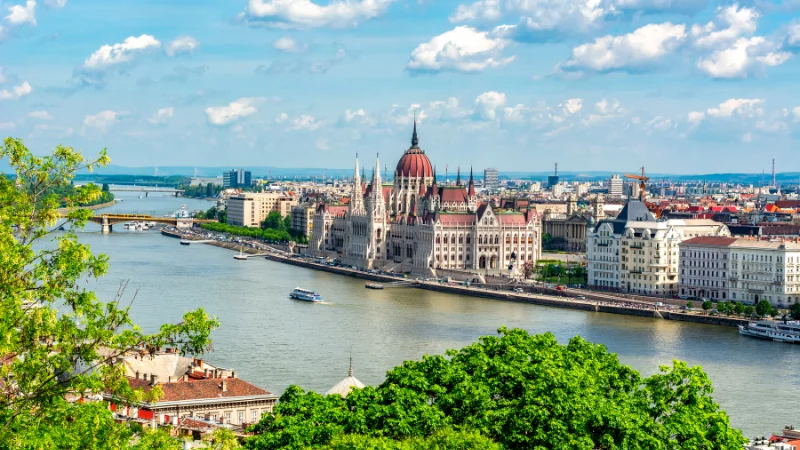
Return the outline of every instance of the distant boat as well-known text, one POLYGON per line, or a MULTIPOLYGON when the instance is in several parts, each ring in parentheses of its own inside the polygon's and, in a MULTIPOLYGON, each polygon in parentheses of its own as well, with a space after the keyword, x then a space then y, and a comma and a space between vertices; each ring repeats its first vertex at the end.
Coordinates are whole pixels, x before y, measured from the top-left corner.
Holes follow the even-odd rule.
POLYGON ((186 246, 190 245, 190 241, 182 239, 180 242, 181 245, 186 245, 186 246))
POLYGON ((369 282, 365 284, 365 288, 369 289, 380 290, 384 289, 384 285, 376 283, 369 283, 369 282))
POLYGON ((320 302, 324 299, 317 293, 313 291, 300 288, 296 288, 290 293, 289 297, 293 299, 311 302, 320 302))
POLYGON ((240 254, 236 255, 234 255, 234 259, 239 260, 247 260, 248 258, 249 257, 245 255, 244 256, 242 247, 240 247, 240 254))

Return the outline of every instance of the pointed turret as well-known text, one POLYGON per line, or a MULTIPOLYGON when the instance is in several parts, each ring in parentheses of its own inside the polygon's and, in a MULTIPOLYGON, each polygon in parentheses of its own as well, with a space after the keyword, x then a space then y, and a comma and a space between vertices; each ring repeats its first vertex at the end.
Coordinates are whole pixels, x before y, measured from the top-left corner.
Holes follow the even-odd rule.
POLYGON ((351 212, 354 211, 358 211, 363 209, 363 201, 361 179, 359 175, 359 169, 358 154, 356 154, 355 167, 354 171, 353 184, 351 195, 350 208, 351 212))
POLYGON ((460 186, 461 185, 460 170, 460 164, 457 169, 457 175, 456 186, 460 186))
POLYGON ((468 195, 469 197, 473 197, 476 195, 475 191, 473 175, 473 170, 471 165, 470 170, 470 175, 468 183, 468 195))
POLYGON ((416 124, 416 116, 414 119, 414 123, 412 136, 411 143, 411 148, 418 148, 419 141, 418 138, 416 124))

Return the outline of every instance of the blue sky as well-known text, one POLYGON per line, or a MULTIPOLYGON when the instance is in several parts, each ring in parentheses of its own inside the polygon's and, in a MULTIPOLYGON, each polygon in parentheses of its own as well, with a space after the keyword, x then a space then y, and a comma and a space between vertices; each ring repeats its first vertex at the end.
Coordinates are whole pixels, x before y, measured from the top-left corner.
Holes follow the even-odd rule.
POLYGON ((457 165, 531 171, 549 170, 557 160, 561 169, 632 171, 643 165, 655 173, 768 172, 774 156, 780 171, 798 171, 796 151, 800 129, 800 1, 720 3, 700 0, 268 0, 182 1, 0 0, 0 133, 21 138, 37 153, 47 153, 59 142, 92 152, 106 146, 115 165, 259 166, 350 168, 356 152, 367 165, 377 152, 390 167, 409 145, 412 117, 418 114, 421 145, 438 168, 457 165))

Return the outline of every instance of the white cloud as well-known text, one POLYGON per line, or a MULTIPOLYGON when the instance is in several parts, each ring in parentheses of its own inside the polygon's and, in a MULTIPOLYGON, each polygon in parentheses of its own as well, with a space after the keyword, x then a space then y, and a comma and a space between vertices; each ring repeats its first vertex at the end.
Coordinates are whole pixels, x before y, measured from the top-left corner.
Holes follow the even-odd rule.
POLYGON ((682 14, 694 14, 706 8, 707 4, 707 0, 614 0, 613 5, 620 10, 649 13, 670 12, 682 14))
POLYGON ((648 130, 666 131, 674 127, 674 123, 671 119, 660 116, 656 116, 645 124, 645 128, 648 130))
POLYGON ((579 98, 571 98, 559 105, 562 109, 564 115, 570 115, 575 114, 581 111, 583 107, 583 100, 579 98))
POLYGON ((14 87, 10 90, 6 89, 0 90, 0 101, 9 100, 15 100, 30 94, 32 92, 32 88, 30 84, 26 81, 14 87))
POLYGON ((491 37, 488 32, 477 31, 474 27, 460 26, 454 29, 437 36, 429 42, 420 44, 412 53, 406 69, 412 72, 438 72, 443 71, 466 72, 479 72, 491 67, 497 67, 510 63, 515 57, 503 57, 500 52, 509 44, 506 39, 491 37))
POLYGON ((251 115, 257 112, 256 106, 261 103, 264 99, 263 97, 242 97, 225 106, 211 107, 206 108, 205 111, 209 122, 214 125, 225 125, 236 121, 240 119, 251 115))
POLYGON ((120 113, 112 110, 106 110, 93 115, 88 115, 84 118, 83 123, 84 127, 88 127, 97 129, 104 130, 116 123, 120 113))
POLYGON ((284 113, 281 113, 274 119, 277 124, 278 122, 278 124, 286 122, 288 119, 288 114, 284 113))
POLYGON ((601 72, 619 70, 632 70, 648 68, 678 48, 686 39, 687 35, 685 25, 667 22, 660 24, 648 24, 628 34, 617 36, 608 35, 598 38, 592 43, 582 45, 573 49, 572 57, 560 67, 567 70, 584 70, 601 72))
POLYGON ((690 124, 697 124, 701 122, 705 119, 705 113, 700 111, 693 111, 689 113, 688 112, 687 119, 690 124))
POLYGON ((125 39, 123 43, 118 43, 111 45, 103 45, 98 50, 93 53, 84 61, 83 68, 87 70, 92 70, 101 71, 113 66, 132 61, 136 54, 160 47, 161 43, 150 35, 143 34, 137 37, 131 36, 125 39))
POLYGON ((478 20, 493 21, 498 20, 502 17, 501 4, 501 0, 480 0, 468 5, 462 4, 458 6, 456 12, 450 16, 450 22, 456 22, 473 21, 478 20))
POLYGON ((0 130, 7 130, 14 129, 16 126, 16 124, 12 122, 0 122, 0 130))
POLYGON ((5 70, 1 65, 0 67, 0 84, 4 83, 8 80, 7 79, 5 75, 5 70))
POLYGON ((460 120, 469 116, 473 113, 465 108, 461 107, 458 98, 454 97, 449 97, 448 99, 432 101, 429 103, 428 107, 419 112, 420 119, 427 119, 429 118, 434 121, 444 122, 460 120))
POLYGON ((789 28, 787 31, 783 46, 785 49, 790 50, 797 52, 800 51, 800 22, 795 22, 789 26, 789 28))
POLYGON ((293 131, 313 131, 317 129, 324 124, 324 121, 319 120, 310 115, 302 114, 291 121, 290 125, 286 130, 293 131))
POLYGON ((775 44, 768 41, 763 37, 756 36, 751 38, 742 37, 736 40, 730 47, 714 51, 709 56, 701 58, 697 61, 697 68, 713 78, 744 78, 755 72, 761 71, 767 67, 780 65, 790 59, 791 53, 780 51, 775 44))
POLYGON ((491 91, 480 94, 475 101, 476 112, 480 118, 488 120, 495 120, 497 109, 505 107, 506 101, 506 94, 494 91, 491 91))
POLYGON ((795 106, 792 110, 792 114, 793 114, 795 118, 800 118, 800 106, 796 107, 795 106))
POLYGON ((719 7, 716 11, 714 21, 709 22, 705 25, 694 25, 691 30, 691 34, 695 41, 695 45, 702 48, 717 48, 721 46, 727 46, 741 36, 746 35, 752 35, 756 31, 759 14, 753 9, 745 7, 740 7, 737 3, 726 7, 719 7))
POLYGON ((757 106, 764 104, 764 99, 740 99, 732 98, 723 102, 717 107, 708 109, 706 114, 710 117, 719 118, 728 118, 734 116, 739 116, 749 118, 762 115, 763 114, 763 110, 757 106))
POLYGON ((626 110, 623 108, 618 100, 614 100, 610 101, 605 98, 595 103, 592 113, 587 116, 583 121, 584 126, 590 126, 598 124, 614 118, 620 117, 626 114, 626 110))
POLYGON ((153 125, 161 125, 166 123, 173 117, 174 113, 174 107, 164 107, 166 108, 161 108, 156 111, 151 118, 148 119, 148 122, 153 125))
POLYGON ((331 27, 336 28, 355 27, 361 22, 380 16, 385 12, 393 0, 333 0, 325 5, 318 5, 309 0, 249 0, 247 8, 239 17, 252 24, 262 23, 268 26, 278 28, 308 28, 331 27))
POLYGON ((742 142, 746 143, 750 143, 752 140, 752 135, 749 131, 742 136, 742 142))
POLYGON ((347 109, 341 117, 339 121, 339 125, 350 125, 355 124, 371 126, 375 125, 377 122, 375 118, 371 115, 366 112, 362 107, 358 109, 354 110, 347 109))
POLYGON ((26 117, 28 118, 40 120, 51 120, 54 118, 53 117, 48 111, 44 110, 39 110, 41 111, 34 111, 27 114, 26 117))
POLYGON ((294 39, 287 37, 281 37, 273 43, 273 47, 281 51, 289 53, 296 53, 305 50, 306 46, 298 42, 294 39))
POLYGON ((65 6, 67 4, 68 0, 44 0, 45 4, 48 6, 56 8, 61 8, 65 6))
POLYGON ((165 47, 165 53, 169 56, 173 56, 182 53, 188 53, 192 54, 199 46, 199 42, 194 38, 190 36, 181 36, 167 43, 165 47))
POLYGON ((36 27, 37 23, 35 16, 36 1, 32 0, 28 0, 24 5, 13 5, 8 8, 9 13, 5 18, 9 24, 13 26, 20 25, 28 23, 36 27))

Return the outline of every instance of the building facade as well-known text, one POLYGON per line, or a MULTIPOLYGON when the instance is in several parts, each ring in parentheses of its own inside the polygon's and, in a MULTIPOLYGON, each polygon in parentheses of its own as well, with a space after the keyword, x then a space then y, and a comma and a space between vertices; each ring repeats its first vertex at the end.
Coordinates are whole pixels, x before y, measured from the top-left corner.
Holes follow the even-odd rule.
POLYGON ((604 198, 600 194, 593 202, 593 208, 589 211, 578 211, 576 194, 572 194, 568 197, 565 213, 559 213, 549 209, 545 210, 542 220, 543 233, 549 235, 552 240, 552 247, 548 250, 559 250, 577 252, 586 252, 586 230, 590 220, 596 222, 604 218, 603 207, 604 198))
POLYGON ((679 219, 657 221, 641 201, 629 201, 615 219, 599 221, 591 230, 587 231, 587 261, 588 283, 591 287, 655 296, 671 296, 679 294, 679 244, 685 240, 699 236, 730 236, 730 232, 724 224, 702 219, 687 220, 679 219))
POLYGON ((306 203, 304 204, 299 204, 293 207, 291 211, 291 229, 297 233, 304 235, 309 238, 312 236, 314 217, 316 210, 316 205, 311 203, 306 203))
POLYGON ((361 267, 422 274, 434 274, 437 269, 469 271, 479 273, 495 273, 508 272, 524 262, 538 260, 541 250, 541 227, 536 211, 532 209, 518 210, 494 207, 478 201, 471 170, 468 182, 463 183, 459 172, 455 185, 439 186, 428 158, 419 146, 415 125, 410 148, 403 154, 396 166, 393 183, 386 184, 382 182, 378 160, 369 185, 361 180, 357 159, 352 191, 348 205, 323 204, 318 207, 314 220, 310 251, 317 256, 335 257, 346 264, 361 267))
POLYGON ((488 168, 484 170, 484 187, 489 190, 495 190, 499 188, 499 173, 498 169, 494 168, 488 168))
POLYGON ((737 301, 754 304, 761 300, 767 300, 777 307, 788 307, 800 300, 800 244, 794 241, 778 240, 767 241, 754 238, 725 239, 696 238, 681 243, 681 296, 737 301))
POLYGON ((608 198, 618 199, 622 197, 623 193, 623 182, 622 178, 618 175, 614 174, 611 178, 608 179, 608 198))
POLYGON ((266 217, 272 212, 279 212, 282 218, 290 215, 293 207, 297 205, 297 200, 295 196, 290 193, 284 192, 269 192, 265 193, 242 193, 230 196, 227 201, 228 213, 228 223, 232 225, 251 227, 259 227, 266 217))
POLYGON ((234 170, 223 172, 223 187, 225 188, 234 187, 232 188, 249 186, 252 184, 251 173, 250 171, 246 171, 242 169, 234 169, 234 170))

